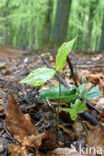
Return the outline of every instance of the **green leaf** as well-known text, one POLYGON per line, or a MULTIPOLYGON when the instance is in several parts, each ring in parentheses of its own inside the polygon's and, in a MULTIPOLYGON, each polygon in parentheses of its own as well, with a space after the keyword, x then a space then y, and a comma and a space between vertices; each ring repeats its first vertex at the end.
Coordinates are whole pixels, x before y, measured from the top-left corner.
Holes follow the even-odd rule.
POLYGON ((85 105, 81 100, 77 99, 75 103, 73 104, 71 104, 71 108, 62 108, 62 110, 68 113, 70 113, 71 118, 72 120, 76 120, 78 116, 78 114, 83 112, 87 109, 85 105))
POLYGON ((100 98, 98 97, 102 94, 101 93, 98 86, 96 86, 90 89, 90 90, 86 92, 86 97, 89 99, 95 99, 100 98))
POLYGON ((85 83, 84 83, 80 85, 79 86, 76 90, 79 94, 83 94, 81 93, 85 91, 83 90, 89 87, 89 85, 85 83))
POLYGON ((55 74, 55 70, 47 68, 39 68, 34 70, 26 77, 26 78, 20 81, 20 83, 24 83, 29 84, 33 86, 38 86, 42 85, 46 82, 48 81, 46 80, 50 80, 55 74))
POLYGON ((76 39, 76 38, 71 41, 69 42, 64 42, 58 50, 58 53, 56 57, 56 71, 58 72, 63 69, 67 62, 66 61, 67 57, 71 50, 74 43, 76 39))
MULTIPOLYGON (((51 98, 57 98, 59 95, 59 85, 57 86, 55 86, 49 89, 44 89, 40 91, 40 97, 44 99, 48 99, 49 100, 51 98)), ((76 90, 74 89, 66 89, 62 84, 61 87, 61 96, 64 96, 62 97, 72 95, 76 93, 76 90)))
POLYGON ((78 95, 74 94, 75 95, 66 96, 62 96, 54 97, 50 97, 50 100, 62 103, 65 102, 69 102, 69 101, 78 97, 78 95))
POLYGON ((86 77, 82 77, 82 83, 87 83, 87 81, 86 77))
POLYGON ((88 84, 84 83, 85 84, 81 84, 76 90, 81 96, 81 97, 87 101, 89 101, 89 99, 95 99, 100 98, 98 97, 102 94, 101 93, 98 86, 96 86, 92 88, 89 90, 89 88, 90 88, 88 84), (88 90, 87 91, 87 89, 88 89, 88 90))

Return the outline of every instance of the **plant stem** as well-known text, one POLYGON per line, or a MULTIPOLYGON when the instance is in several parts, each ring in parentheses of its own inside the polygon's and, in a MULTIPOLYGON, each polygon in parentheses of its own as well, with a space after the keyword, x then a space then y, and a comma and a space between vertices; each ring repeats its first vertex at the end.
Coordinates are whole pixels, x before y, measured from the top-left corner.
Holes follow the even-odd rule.
MULTIPOLYGON (((59 72, 57 72, 59 85, 59 98, 61 95, 61 84, 59 72)), ((60 106, 60 101, 59 99, 58 103, 57 116, 57 122, 59 122, 59 118, 60 106)))

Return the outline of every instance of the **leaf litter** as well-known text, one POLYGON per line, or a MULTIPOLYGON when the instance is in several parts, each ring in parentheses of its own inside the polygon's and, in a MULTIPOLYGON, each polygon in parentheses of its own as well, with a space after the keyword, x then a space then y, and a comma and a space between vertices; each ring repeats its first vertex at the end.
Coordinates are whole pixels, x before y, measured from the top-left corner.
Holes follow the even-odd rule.
MULTIPOLYGON (((86 120, 79 118, 78 123, 74 125, 72 120, 71 122, 70 116, 62 117, 65 115, 60 114, 60 118, 64 118, 61 121, 61 126, 57 126, 56 122, 54 124, 56 103, 52 102, 48 103, 43 101, 44 105, 39 102, 38 91, 39 93, 40 88, 34 88, 27 85, 27 86, 18 83, 21 79, 25 78, 34 68, 41 67, 45 67, 44 62, 40 58, 39 54, 33 55, 28 56, 28 62, 24 62, 24 57, 19 58, 17 57, 12 59, 10 58, 4 58, 6 57, 0 59, 1 63, 5 63, 6 67, 5 69, 1 69, 0 89, 1 89, 3 94, 0 94, 0 103, 1 107, 0 116, 2 113, 6 114, 6 119, 5 116, 0 121, 0 154, 4 155, 6 152, 9 153, 7 149, 10 151, 12 156, 18 155, 18 154, 23 156, 35 153, 37 156, 42 155, 52 155, 56 154, 61 156, 63 153, 67 155, 74 155, 73 150, 77 154, 81 155, 79 149, 80 144, 84 147, 102 147, 104 150, 104 143, 102 138, 104 138, 104 133, 99 125, 95 126, 91 126, 86 120), (13 94, 11 96, 10 93, 12 90, 13 94), (6 146, 5 144, 6 140, 8 142, 6 146), (2 109, 6 107, 6 113, 4 109, 2 109), (11 74, 7 72, 9 70, 11 74), (9 94, 10 98, 7 98, 9 94), (5 124, 5 119, 7 120, 5 124), (85 141, 83 145, 83 140, 85 141), (5 142, 4 139, 4 135, 5 137, 5 142), (8 70, 8 66, 10 67, 8 70), (37 125, 36 127, 33 125, 37 125)), ((91 55, 83 56, 79 54, 73 54, 73 52, 70 56, 72 60, 73 65, 77 67, 77 75, 76 77, 79 84, 82 80, 82 75, 87 79, 89 84, 98 85, 101 91, 101 97, 97 100, 92 100, 91 102, 93 106, 99 109, 100 114, 95 113, 102 126, 104 122, 103 115, 103 110, 104 82, 103 77, 104 71, 102 65, 103 61, 99 55, 103 55, 98 53, 98 56, 93 56, 95 59, 91 61, 91 55), (98 63, 98 60, 102 60, 96 65, 96 60, 98 63), (100 65, 100 71, 98 66, 99 66, 100 65)), ((65 78, 64 75, 64 70, 67 72, 68 68, 66 65, 66 68, 62 71, 64 79, 70 82, 70 86, 74 83, 69 72, 65 78)), ((45 88, 49 88, 52 85, 56 85, 58 84, 56 79, 50 81, 42 87, 48 86, 45 88)), ((47 58, 54 67, 53 59, 54 61, 54 56, 47 56, 49 57, 44 56, 43 59, 47 58)), ((92 109, 88 111, 93 111, 92 109)))

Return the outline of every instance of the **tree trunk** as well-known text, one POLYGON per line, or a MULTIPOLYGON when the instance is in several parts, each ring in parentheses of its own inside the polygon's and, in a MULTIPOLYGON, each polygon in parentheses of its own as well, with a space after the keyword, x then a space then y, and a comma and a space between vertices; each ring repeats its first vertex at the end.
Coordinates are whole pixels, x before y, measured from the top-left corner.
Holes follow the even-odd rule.
POLYGON ((52 34, 51 43, 53 47, 55 47, 59 46, 65 41, 67 29, 69 15, 70 9, 71 4, 72 0, 58 0, 56 14, 55 21, 52 34))
POLYGON ((53 8, 53 0, 48 0, 48 7, 49 7, 46 14, 44 26, 42 36, 43 36, 42 39, 42 46, 45 46, 43 47, 48 46, 51 32, 51 20, 53 8))
POLYGON ((103 16, 102 29, 102 34, 100 42, 100 46, 99 51, 104 51, 104 18, 103 16))

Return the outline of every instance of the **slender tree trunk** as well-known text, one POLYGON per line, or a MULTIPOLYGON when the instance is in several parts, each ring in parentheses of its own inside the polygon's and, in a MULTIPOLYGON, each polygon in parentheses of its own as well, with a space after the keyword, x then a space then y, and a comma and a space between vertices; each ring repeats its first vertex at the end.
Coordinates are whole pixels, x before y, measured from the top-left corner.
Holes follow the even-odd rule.
POLYGON ((49 7, 47 11, 44 25, 42 36, 43 36, 42 39, 42 46, 45 46, 43 47, 48 46, 51 32, 51 20, 53 8, 53 0, 48 0, 48 7, 49 7))
POLYGON ((102 34, 100 42, 100 46, 99 51, 104 51, 104 18, 103 16, 102 29, 102 34))
POLYGON ((69 15, 70 9, 71 4, 72 0, 58 0, 56 14, 55 21, 52 34, 51 42, 52 46, 56 47, 60 45, 65 41, 67 29, 69 15))

